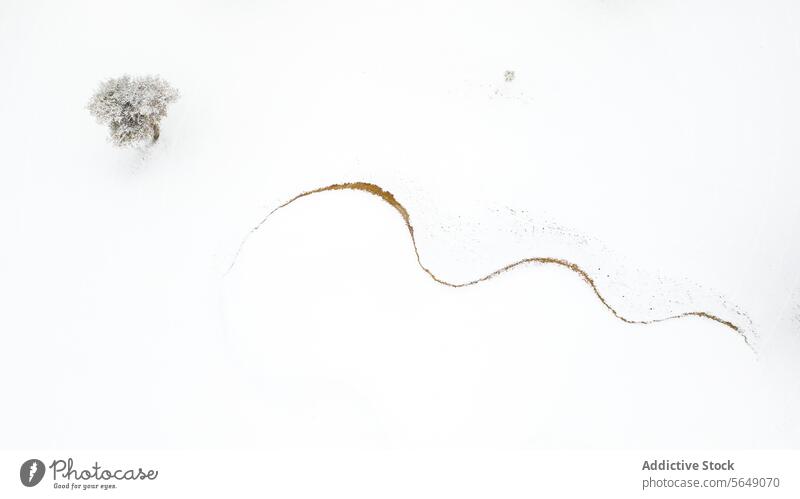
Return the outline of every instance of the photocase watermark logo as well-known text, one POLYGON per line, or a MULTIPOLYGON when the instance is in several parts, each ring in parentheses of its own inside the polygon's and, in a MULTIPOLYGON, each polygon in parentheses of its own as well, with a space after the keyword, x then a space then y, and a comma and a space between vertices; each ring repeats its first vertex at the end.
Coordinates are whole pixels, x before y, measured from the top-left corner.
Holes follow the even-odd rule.
POLYGON ((25 461, 20 468, 20 479, 23 485, 27 487, 33 487, 40 483, 45 473, 45 466, 43 462, 37 459, 30 459, 25 461))
POLYGON ((87 490, 98 489, 105 490, 116 489, 119 483, 138 481, 136 482, 156 480, 159 474, 159 470, 139 467, 108 468, 95 461, 93 465, 87 468, 77 465, 72 457, 65 459, 55 459, 47 466, 40 459, 29 459, 20 466, 20 480, 25 487, 34 487, 41 482, 48 471, 52 474, 52 485, 53 489, 87 490))

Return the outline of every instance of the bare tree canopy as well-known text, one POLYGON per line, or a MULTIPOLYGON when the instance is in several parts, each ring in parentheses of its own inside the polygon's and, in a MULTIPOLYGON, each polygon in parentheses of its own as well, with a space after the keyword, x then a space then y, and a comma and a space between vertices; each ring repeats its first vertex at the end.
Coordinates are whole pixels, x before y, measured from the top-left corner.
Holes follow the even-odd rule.
POLYGON ((158 140, 160 133, 159 123, 167 114, 167 106, 179 98, 179 92, 163 79, 157 76, 132 77, 126 74, 118 78, 113 78, 103 82, 88 103, 87 108, 99 123, 109 125, 110 140, 119 147, 134 145, 152 143, 158 140))

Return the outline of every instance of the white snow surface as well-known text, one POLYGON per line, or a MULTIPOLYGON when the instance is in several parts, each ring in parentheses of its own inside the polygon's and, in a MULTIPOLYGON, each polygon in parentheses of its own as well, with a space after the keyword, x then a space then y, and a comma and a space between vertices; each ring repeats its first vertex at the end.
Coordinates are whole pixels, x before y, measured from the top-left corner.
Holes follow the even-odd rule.
POLYGON ((633 2, 627 1, 495 2, 49 2, 1 0, 0 5, 0 376, 0 440, 6 448, 360 447, 645 448, 772 448, 800 446, 800 168, 800 6, 795 2, 633 2), (182 93, 161 125, 161 138, 147 153, 114 148, 84 107, 99 81, 124 74, 160 74, 182 93), (468 281, 527 255, 565 258, 586 268, 610 304, 631 319, 652 319, 702 309, 741 325, 747 340, 715 322, 691 317, 650 325, 628 325, 613 317, 578 276, 564 269, 530 265, 470 288, 452 289, 437 284, 419 269, 401 217, 377 198, 361 192, 330 192, 304 198, 273 214, 247 241, 232 271, 225 274, 246 234, 273 208, 304 190, 359 179, 390 190, 410 212, 425 266, 450 281, 468 281))

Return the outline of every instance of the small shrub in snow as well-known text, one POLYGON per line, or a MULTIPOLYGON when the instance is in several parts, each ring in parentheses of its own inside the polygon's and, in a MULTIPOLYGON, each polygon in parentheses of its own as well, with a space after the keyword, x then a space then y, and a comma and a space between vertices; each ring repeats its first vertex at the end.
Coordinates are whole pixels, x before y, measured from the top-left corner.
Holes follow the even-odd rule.
POLYGON ((101 84, 86 106, 99 123, 109 125, 110 140, 117 146, 125 146, 152 143, 158 140, 160 133, 159 123, 167 114, 167 107, 179 97, 178 91, 158 76, 133 77, 124 74, 122 77, 109 79, 101 84))

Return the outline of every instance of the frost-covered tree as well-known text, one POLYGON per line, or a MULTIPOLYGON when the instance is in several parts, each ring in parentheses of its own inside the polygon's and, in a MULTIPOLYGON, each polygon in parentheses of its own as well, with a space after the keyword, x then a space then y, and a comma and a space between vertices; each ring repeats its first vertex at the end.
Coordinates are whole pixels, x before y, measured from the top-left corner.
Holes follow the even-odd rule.
POLYGON ((118 146, 125 146, 152 143, 158 140, 160 133, 159 123, 167 114, 167 107, 179 97, 178 91, 158 76, 131 77, 128 74, 102 82, 86 107, 99 123, 108 125, 111 141, 118 146))

